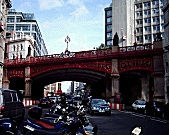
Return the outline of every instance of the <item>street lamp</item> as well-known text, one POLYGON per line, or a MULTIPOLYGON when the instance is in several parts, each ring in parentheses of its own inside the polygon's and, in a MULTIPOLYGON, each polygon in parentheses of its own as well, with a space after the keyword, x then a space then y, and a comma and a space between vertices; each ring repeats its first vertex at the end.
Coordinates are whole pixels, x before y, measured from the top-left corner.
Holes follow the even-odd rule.
POLYGON ((70 41, 70 39, 68 35, 67 36, 65 39, 66 44, 67 42, 67 47, 65 52, 68 52, 68 44, 70 41))

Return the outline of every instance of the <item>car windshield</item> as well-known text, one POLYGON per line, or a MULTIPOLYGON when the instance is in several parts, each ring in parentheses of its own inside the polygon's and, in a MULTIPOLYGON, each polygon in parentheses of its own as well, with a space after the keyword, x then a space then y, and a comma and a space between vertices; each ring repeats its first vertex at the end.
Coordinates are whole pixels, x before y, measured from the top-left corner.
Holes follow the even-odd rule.
POLYGON ((106 104, 106 101, 101 99, 93 99, 91 103, 94 104, 106 104))
POLYGON ((138 105, 145 105, 146 103, 146 101, 138 101, 138 105))
POLYGON ((154 102, 154 106, 158 107, 162 107, 163 105, 163 103, 161 102, 154 102))
POLYGON ((69 95, 65 98, 69 99, 72 99, 72 96, 69 95))
POLYGON ((49 96, 50 100, 55 100, 55 98, 54 97, 50 97, 49 96))
POLYGON ((48 101, 48 99, 46 98, 41 98, 40 101, 48 101))

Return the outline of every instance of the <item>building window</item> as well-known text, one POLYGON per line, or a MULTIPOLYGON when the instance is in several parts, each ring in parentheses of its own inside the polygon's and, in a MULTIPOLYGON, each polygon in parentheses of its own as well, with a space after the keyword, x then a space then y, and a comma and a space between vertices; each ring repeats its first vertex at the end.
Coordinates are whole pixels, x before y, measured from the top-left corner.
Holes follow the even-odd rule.
POLYGON ((151 27, 145 27, 145 31, 148 32, 150 32, 151 31, 151 27))
POLYGON ((32 31, 36 31, 36 25, 32 25, 32 31))
POLYGON ((16 48, 14 44, 13 47, 14 52, 16 48))
POLYGON ((160 3, 158 2, 160 1, 156 0, 151 3, 154 5, 158 5, 160 3))
POLYGON ((153 18, 153 22, 157 22, 158 24, 159 20, 159 17, 153 17, 152 20, 153 18))
POLYGON ((150 10, 145 10, 144 13, 144 15, 150 15, 150 10))
POLYGON ((107 18, 107 23, 108 23, 112 22, 112 18, 110 17, 111 18, 107 18))
POLYGON ((144 21, 146 23, 151 23, 151 19, 149 18, 145 18, 144 21))
POLYGON ((112 29, 112 25, 107 25, 107 30, 111 30, 112 29))
POLYGON ((137 20, 136 23, 137 21, 137 25, 142 24, 142 20, 137 20))
POLYGON ((155 30, 159 31, 160 29, 160 25, 154 25, 153 28, 153 30, 155 30))
POLYGON ((15 59, 15 55, 13 53, 13 59, 15 59))
POLYGON ((164 21, 164 16, 161 16, 161 20, 164 21))
POLYGON ((151 39, 151 35, 145 35, 145 40, 150 41, 151 39))
POLYGON ((159 9, 158 8, 156 9, 152 9, 152 13, 155 13, 153 14, 158 13, 159 13, 159 9))
POLYGON ((26 25, 22 25, 23 32, 24 31, 30 31, 30 25, 28 24, 29 25, 24 24, 26 25))
POLYGON ((20 59, 22 59, 22 53, 20 53, 20 59))
POLYGON ((111 46, 112 45, 112 41, 107 41, 107 45, 111 46))
POLYGON ((142 12, 137 12, 136 15, 137 13, 137 17, 142 16, 142 12))
POLYGON ((7 27, 7 31, 13 31, 14 29, 14 25, 12 24, 8 24, 7 27))
POLYGON ((11 16, 8 16, 7 18, 7 22, 10 23, 11 23, 15 22, 15 18, 11 16))
POLYGON ((110 10, 105 13, 107 13, 107 17, 108 16, 112 15, 112 11, 110 10))
POLYGON ((144 7, 150 7, 150 3, 148 2, 146 3, 144 3, 144 7))
POLYGON ((142 4, 136 4, 136 7, 137 9, 142 8, 142 4))
POLYGON ((112 33, 107 33, 107 37, 110 38, 112 37, 112 33))
POLYGON ((16 22, 21 22, 21 20, 22 20, 20 16, 17 16, 16 18, 16 22))
POLYGON ((23 45, 21 43, 20 46, 21 50, 23 50, 23 45))

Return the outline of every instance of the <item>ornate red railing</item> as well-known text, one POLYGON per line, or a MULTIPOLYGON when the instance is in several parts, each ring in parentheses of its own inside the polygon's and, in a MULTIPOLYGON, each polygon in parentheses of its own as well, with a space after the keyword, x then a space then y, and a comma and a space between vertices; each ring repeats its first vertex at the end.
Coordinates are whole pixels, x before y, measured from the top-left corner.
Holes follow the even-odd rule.
POLYGON ((118 47, 117 51, 112 51, 112 49, 94 50, 87 51, 75 52, 71 52, 68 54, 60 53, 62 54, 56 54, 41 56, 32 57, 28 57, 25 59, 5 59, 5 66, 12 65, 31 64, 36 63, 40 63, 56 61, 58 62, 61 61, 69 61, 85 59, 99 58, 103 57, 104 58, 110 56, 108 57, 115 56, 125 54, 135 53, 148 51, 153 50, 154 50, 153 45, 137 45, 139 46, 134 46, 118 47))

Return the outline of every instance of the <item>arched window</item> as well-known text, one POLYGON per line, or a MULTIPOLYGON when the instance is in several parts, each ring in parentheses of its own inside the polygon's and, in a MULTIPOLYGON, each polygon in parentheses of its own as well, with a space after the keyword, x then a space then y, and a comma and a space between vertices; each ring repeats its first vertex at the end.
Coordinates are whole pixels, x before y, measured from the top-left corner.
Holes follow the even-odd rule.
POLYGON ((15 59, 15 55, 13 53, 13 59, 15 59))
POLYGON ((20 44, 21 50, 23 50, 23 46, 24 45, 20 44))
POLYGON ((13 49, 15 52, 15 45, 13 45, 13 49))
POLYGON ((20 59, 22 59, 22 53, 20 53, 20 59))

